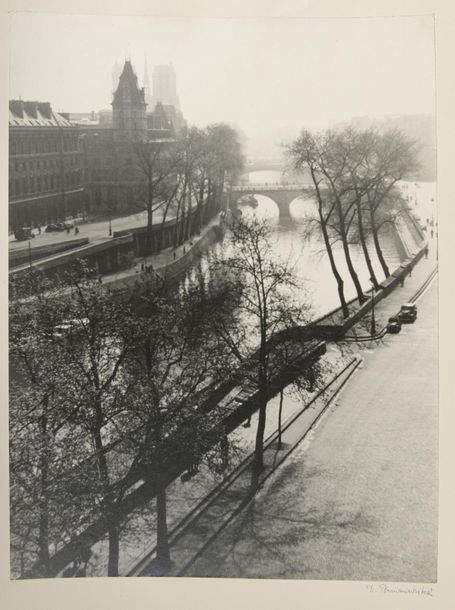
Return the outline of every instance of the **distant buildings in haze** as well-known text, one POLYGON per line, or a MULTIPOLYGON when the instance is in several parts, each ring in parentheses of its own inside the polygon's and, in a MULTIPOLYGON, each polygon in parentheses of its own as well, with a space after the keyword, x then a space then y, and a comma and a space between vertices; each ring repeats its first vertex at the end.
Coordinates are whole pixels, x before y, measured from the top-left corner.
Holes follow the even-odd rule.
POLYGON ((96 113, 55 113, 48 102, 10 100, 9 135, 10 146, 9 169, 9 224, 11 228, 43 225, 83 213, 124 211, 138 208, 138 178, 134 168, 134 146, 139 142, 172 145, 181 129, 186 124, 179 107, 174 69, 170 66, 160 66, 158 71, 153 73, 154 95, 150 96, 146 64, 144 87, 140 87, 131 62, 126 60, 121 70, 117 63, 113 70, 113 90, 112 110, 104 109, 96 113))

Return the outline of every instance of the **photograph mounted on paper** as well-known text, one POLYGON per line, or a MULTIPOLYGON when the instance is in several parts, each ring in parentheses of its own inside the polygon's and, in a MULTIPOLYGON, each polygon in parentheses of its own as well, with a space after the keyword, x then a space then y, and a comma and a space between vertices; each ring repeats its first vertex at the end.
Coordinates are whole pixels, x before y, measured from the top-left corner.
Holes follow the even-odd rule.
POLYGON ((19 13, 11 16, 9 123, 9 368, 10 578, 21 579, 114 576, 169 576, 433 583, 437 581, 438 485, 438 219, 436 197, 435 59, 433 18, 428 16, 339 19, 240 19, 121 17, 19 13))

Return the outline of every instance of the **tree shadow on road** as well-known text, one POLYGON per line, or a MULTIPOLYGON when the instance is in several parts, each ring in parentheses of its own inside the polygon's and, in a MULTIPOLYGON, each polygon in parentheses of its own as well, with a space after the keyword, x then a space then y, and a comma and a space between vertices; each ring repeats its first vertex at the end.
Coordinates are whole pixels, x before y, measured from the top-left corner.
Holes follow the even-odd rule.
POLYGON ((307 484, 312 478, 325 476, 321 469, 306 470, 302 477, 302 463, 289 463, 281 469, 279 477, 250 503, 198 561, 191 571, 191 575, 221 577, 260 578, 324 578, 321 568, 325 563, 325 557, 320 557, 310 565, 306 562, 305 549, 315 541, 327 547, 335 545, 341 540, 363 534, 373 535, 377 528, 376 520, 365 514, 360 510, 338 506, 329 499, 319 506, 311 506, 305 499, 307 484))

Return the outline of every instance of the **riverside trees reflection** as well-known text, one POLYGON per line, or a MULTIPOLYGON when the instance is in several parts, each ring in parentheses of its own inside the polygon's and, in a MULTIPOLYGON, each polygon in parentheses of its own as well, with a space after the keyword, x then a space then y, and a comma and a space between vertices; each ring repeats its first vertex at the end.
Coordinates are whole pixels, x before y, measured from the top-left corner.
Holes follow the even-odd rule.
POLYGON ((346 264, 360 304, 366 300, 351 254, 350 245, 360 243, 371 280, 377 289, 379 284, 373 269, 366 239, 372 237, 377 256, 386 278, 390 274, 383 255, 380 240, 381 227, 396 224, 398 216, 406 212, 404 200, 396 183, 417 170, 416 153, 416 144, 408 139, 398 129, 380 133, 373 129, 361 131, 349 128, 339 131, 330 130, 316 135, 304 129, 299 136, 285 148, 293 168, 297 170, 308 169, 312 180, 311 194, 317 205, 317 214, 306 220, 308 236, 316 231, 322 236, 332 272, 336 282, 341 307, 345 318, 350 314, 344 294, 344 279, 339 270, 334 253, 334 243, 341 242, 346 264))

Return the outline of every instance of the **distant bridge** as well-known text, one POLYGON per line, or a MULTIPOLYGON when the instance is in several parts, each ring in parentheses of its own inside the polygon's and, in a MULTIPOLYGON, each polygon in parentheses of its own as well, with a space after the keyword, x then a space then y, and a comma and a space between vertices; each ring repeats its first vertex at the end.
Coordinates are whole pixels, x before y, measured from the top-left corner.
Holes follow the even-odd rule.
POLYGON ((284 160, 276 159, 259 159, 255 159, 247 160, 243 172, 245 174, 252 172, 261 171, 283 171, 287 168, 284 160))
POLYGON ((278 207, 280 216, 290 216, 290 212, 289 207, 292 201, 304 194, 309 185, 308 183, 294 184, 288 184, 276 183, 272 184, 264 183, 258 184, 236 185, 231 187, 230 192, 230 207, 235 207, 238 203, 240 198, 246 195, 262 195, 268 197, 274 201, 278 207))

